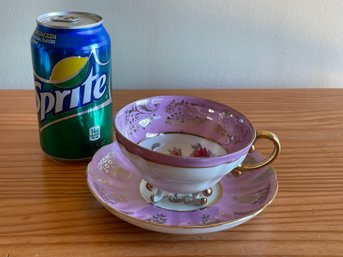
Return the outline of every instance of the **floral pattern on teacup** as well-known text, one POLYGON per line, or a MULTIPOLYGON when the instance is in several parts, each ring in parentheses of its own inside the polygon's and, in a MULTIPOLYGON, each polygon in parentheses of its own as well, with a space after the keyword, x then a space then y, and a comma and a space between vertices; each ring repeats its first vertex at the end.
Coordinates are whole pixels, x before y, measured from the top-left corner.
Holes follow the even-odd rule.
POLYGON ((215 155, 210 151, 212 150, 210 150, 205 147, 204 147, 199 143, 192 145, 193 151, 190 156, 193 157, 209 157, 215 155))
POLYGON ((158 102, 148 102, 145 104, 133 105, 132 108, 125 111, 125 123, 128 124, 128 132, 131 136, 132 135, 138 132, 140 128, 145 128, 156 116, 156 112, 161 104, 158 102))
POLYGON ((186 125, 189 127, 198 126, 203 123, 207 121, 207 118, 206 113, 208 113, 208 108, 205 107, 198 104, 191 103, 187 101, 183 100, 182 100, 178 102, 174 99, 168 104, 166 108, 166 112, 170 114, 167 117, 165 122, 168 124, 182 125, 180 124, 186 125))
POLYGON ((174 99, 166 106, 166 112, 169 114, 166 119, 165 123, 179 126, 196 127, 209 121, 216 121, 217 125, 213 127, 214 131, 223 137, 227 137, 226 141, 221 143, 226 147, 230 144, 239 144, 244 137, 234 135, 238 135, 247 133, 244 118, 239 115, 235 114, 228 110, 220 112, 213 110, 208 107, 196 103, 192 103, 188 101, 183 99, 179 101, 174 99))
MULTIPOLYGON (((190 157, 207 157, 214 156, 214 154, 210 150, 205 147, 204 147, 199 143, 195 143, 197 144, 193 144, 190 146, 194 149, 193 150, 190 155, 190 157)), ((182 151, 182 149, 180 148, 173 147, 172 149, 168 149, 169 154, 176 156, 183 156, 182 151)))

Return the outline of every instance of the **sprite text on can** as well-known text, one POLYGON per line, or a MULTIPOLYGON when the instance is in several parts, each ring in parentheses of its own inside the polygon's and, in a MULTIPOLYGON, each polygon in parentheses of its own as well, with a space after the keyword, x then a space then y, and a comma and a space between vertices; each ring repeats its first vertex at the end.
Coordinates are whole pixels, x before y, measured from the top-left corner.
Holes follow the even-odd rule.
POLYGON ((37 27, 31 38, 31 45, 39 128, 41 147, 51 157, 61 160, 79 160, 86 159, 93 155, 95 151, 104 145, 112 142, 112 124, 111 69, 111 49, 109 36, 102 24, 102 18, 94 14, 79 12, 60 12, 42 15, 37 18, 37 27))

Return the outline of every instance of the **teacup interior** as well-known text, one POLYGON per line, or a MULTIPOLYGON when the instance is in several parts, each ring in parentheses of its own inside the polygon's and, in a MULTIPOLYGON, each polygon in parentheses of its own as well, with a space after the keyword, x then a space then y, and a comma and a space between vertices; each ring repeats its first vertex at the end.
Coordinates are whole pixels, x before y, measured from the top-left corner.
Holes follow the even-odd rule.
POLYGON ((198 136, 180 133, 170 133, 166 134, 162 133, 158 135, 150 138, 147 138, 140 142, 139 145, 151 150, 165 154, 183 157, 206 157, 219 156, 223 155, 227 153, 225 149, 222 146, 215 142, 210 141, 204 138, 198 136))
MULTIPOLYGON (((222 155, 240 150, 245 147, 253 141, 255 136, 255 131, 253 126, 249 120, 243 115, 237 111, 227 106, 201 98, 181 96, 157 96, 137 101, 128 105, 119 111, 116 116, 115 123, 116 130, 129 140, 136 144, 146 147, 151 148, 153 144, 151 138, 157 137, 156 142, 162 137, 168 141, 177 134, 190 135, 197 138, 198 143, 200 138, 207 145, 211 146, 211 151, 216 155, 222 155)), ((162 150, 168 154, 170 145, 168 142, 168 147, 162 150)), ((191 142, 194 138, 187 136, 191 142)), ((181 141, 186 140, 184 137, 181 141)))

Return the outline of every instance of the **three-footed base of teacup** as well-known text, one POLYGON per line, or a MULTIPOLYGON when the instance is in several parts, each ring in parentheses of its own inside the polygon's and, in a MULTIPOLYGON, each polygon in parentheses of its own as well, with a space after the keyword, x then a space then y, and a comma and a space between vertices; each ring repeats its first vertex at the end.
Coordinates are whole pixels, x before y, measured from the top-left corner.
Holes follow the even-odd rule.
POLYGON ((220 182, 208 189, 195 193, 178 193, 168 192, 155 187, 147 182, 143 179, 140 184, 139 189, 141 194, 146 201, 158 207, 169 210, 178 211, 189 211, 196 210, 211 206, 217 202, 221 198, 222 192, 222 188, 220 182))

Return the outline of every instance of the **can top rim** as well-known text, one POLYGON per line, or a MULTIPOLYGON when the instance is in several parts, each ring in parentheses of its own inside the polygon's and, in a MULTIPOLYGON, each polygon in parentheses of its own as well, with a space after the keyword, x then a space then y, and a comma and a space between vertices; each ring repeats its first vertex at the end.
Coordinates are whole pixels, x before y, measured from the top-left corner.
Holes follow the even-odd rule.
POLYGON ((50 28, 67 29, 74 29, 91 28, 102 24, 103 20, 101 16, 96 14, 85 12, 67 11, 62 12, 52 12, 41 15, 36 18, 37 24, 50 28))

